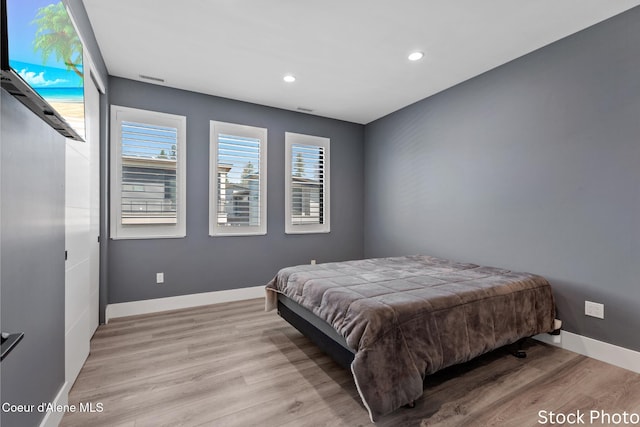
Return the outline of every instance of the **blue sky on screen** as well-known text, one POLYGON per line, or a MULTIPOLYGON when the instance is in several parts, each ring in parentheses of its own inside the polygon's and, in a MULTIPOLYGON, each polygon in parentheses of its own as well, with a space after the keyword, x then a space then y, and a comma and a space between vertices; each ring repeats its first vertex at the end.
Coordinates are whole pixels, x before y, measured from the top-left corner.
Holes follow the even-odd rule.
POLYGON ((83 87, 82 79, 71 70, 67 70, 63 61, 57 61, 55 54, 50 55, 47 62, 43 64, 41 53, 34 51, 33 43, 37 29, 37 25, 33 23, 39 9, 58 2, 50 0, 7 0, 7 10, 8 20, 7 27, 9 35, 9 45, 10 65, 15 70, 34 88, 60 88, 83 87))

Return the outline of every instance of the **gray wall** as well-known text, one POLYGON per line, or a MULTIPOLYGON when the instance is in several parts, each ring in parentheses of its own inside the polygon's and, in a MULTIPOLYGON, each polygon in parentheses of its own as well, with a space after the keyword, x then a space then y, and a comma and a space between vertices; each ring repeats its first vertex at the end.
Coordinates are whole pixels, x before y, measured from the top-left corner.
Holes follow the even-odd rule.
POLYGON ((542 274, 551 281, 565 330, 640 351, 640 291, 640 78, 640 7, 625 13, 367 125, 365 131, 365 253, 367 257, 421 253, 542 274), (584 316, 584 299, 605 303, 605 321, 584 316))
MULTIPOLYGON (((64 344, 65 322, 64 252, 65 248, 64 219, 64 187, 65 139, 10 95, 2 89, 1 98, 1 143, 0 147, 1 175, 0 209, 1 225, 0 245, 1 257, 0 275, 1 317, 2 330, 10 332, 21 331, 26 336, 1 364, 2 401, 17 404, 36 404, 53 401, 63 384, 65 376, 64 344)), ((3 413, 0 417, 0 424, 8 426, 37 426, 45 414, 39 413, 3 413)))
POLYGON ((162 297, 264 285, 283 267, 303 263, 316 259, 320 262, 363 258, 363 149, 364 127, 360 125, 154 85, 111 77, 109 84, 109 95, 111 104, 183 115, 187 116, 187 237, 180 239, 110 240, 108 246, 109 303, 116 303, 162 297), (268 128, 268 232, 267 236, 208 237, 209 120, 214 120, 268 128), (284 235, 284 136, 287 131, 331 138, 331 233, 310 235, 284 235), (155 272, 165 272, 165 283, 159 286, 155 283, 155 272))

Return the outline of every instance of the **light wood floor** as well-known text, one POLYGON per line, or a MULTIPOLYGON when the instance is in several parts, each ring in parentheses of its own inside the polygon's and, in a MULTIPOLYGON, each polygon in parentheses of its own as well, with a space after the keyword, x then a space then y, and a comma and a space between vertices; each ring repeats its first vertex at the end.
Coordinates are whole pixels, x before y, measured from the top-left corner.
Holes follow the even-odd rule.
MULTIPOLYGON (((69 404, 102 403, 104 410, 100 413, 67 413, 62 422, 62 426, 331 426, 363 426, 371 424, 358 396, 351 374, 334 363, 296 330, 274 312, 264 313, 262 300, 250 300, 116 320, 99 327, 91 343, 91 353, 70 393, 69 404)), ((382 426, 538 426, 540 410, 568 413, 593 410, 640 413, 640 375, 531 340, 527 345, 528 358, 516 359, 503 349, 426 378, 424 394, 414 409, 401 408, 376 424, 382 426)))

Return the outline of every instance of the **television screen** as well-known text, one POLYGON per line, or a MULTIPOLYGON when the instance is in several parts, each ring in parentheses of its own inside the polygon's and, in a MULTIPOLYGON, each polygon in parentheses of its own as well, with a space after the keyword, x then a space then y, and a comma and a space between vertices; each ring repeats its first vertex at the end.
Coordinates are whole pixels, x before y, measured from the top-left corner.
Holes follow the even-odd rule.
POLYGON ((6 27, 8 43, 8 60, 10 68, 54 109, 82 139, 85 135, 84 102, 84 77, 82 44, 69 17, 65 6, 62 1, 42 0, 6 0, 6 27))

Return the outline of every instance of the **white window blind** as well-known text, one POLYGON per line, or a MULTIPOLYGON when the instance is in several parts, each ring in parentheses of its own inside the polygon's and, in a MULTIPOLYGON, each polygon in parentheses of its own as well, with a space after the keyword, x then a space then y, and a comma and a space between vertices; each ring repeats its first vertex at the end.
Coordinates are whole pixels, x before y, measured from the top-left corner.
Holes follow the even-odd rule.
POLYGON ((121 121, 122 158, 121 181, 122 224, 175 224, 177 220, 177 192, 176 179, 178 151, 177 142, 177 128, 173 127, 155 126, 149 124, 121 121))
POLYGON ((266 129, 219 122, 211 122, 211 146, 210 235, 233 235, 266 234, 266 129))
POLYGON ((290 133, 286 133, 286 175, 287 179, 285 191, 286 195, 286 217, 285 232, 290 233, 321 233, 330 231, 329 210, 329 139, 313 136, 290 133))
POLYGON ((111 237, 116 239, 125 238, 148 238, 183 237, 186 233, 185 213, 186 173, 186 117, 119 106, 112 106, 111 181, 111 237))

